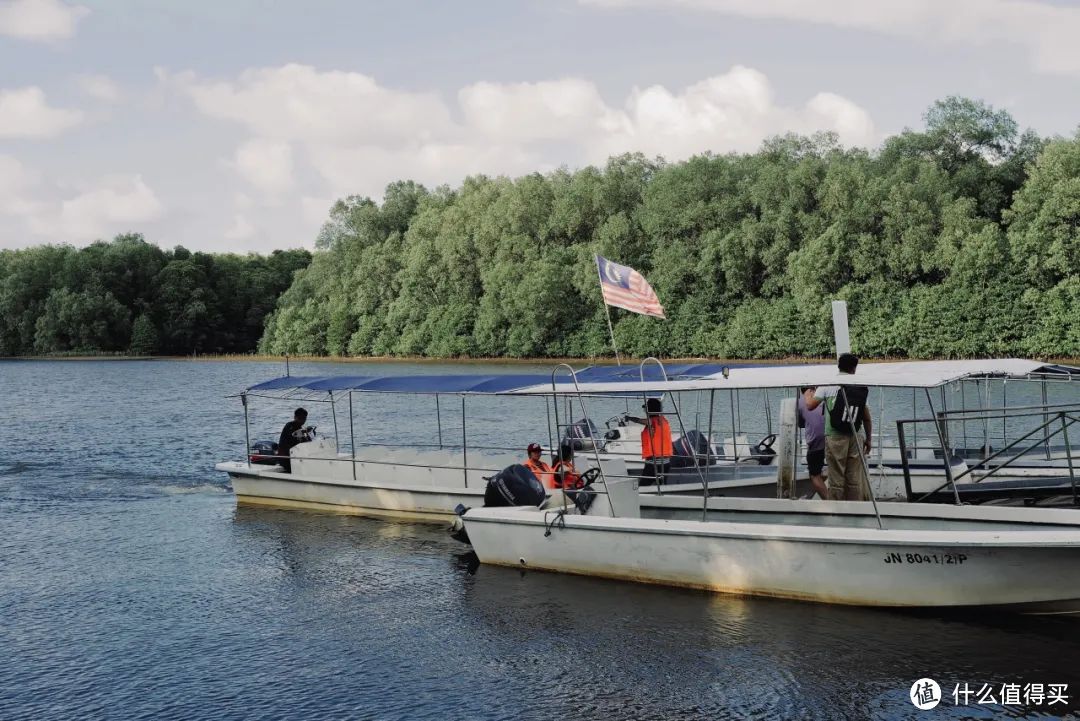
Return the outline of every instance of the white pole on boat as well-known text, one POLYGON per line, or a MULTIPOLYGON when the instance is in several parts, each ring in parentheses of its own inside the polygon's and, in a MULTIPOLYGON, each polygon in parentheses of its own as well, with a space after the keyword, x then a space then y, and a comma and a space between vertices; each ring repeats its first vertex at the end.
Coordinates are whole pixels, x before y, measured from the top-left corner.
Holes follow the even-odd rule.
POLYGON ((733 459, 736 463, 739 458, 737 438, 737 426, 735 416, 735 396, 733 390, 729 390, 729 402, 731 419, 733 459))
POLYGON ((336 403, 333 395, 333 391, 328 391, 332 410, 332 415, 334 428, 335 444, 335 451, 340 446, 339 437, 338 424, 336 414, 336 403))
MULTIPOLYGON (((1044 431, 1045 452, 1045 456, 1048 461, 1051 460, 1050 441, 1049 443, 1050 435, 1049 426, 1047 425, 1044 431)), ((1041 380, 1041 397, 1044 410, 1048 403, 1047 396, 1047 382, 1045 376, 1041 380)), ((1045 423, 1049 423, 1049 415, 1044 412, 1043 418, 1045 423)))
POLYGON ((437 425, 438 439, 440 450, 443 448, 443 442, 441 422, 441 414, 439 394, 435 393, 435 398, 437 418, 437 425))
POLYGON ((951 464, 951 455, 946 449, 946 441, 941 426, 941 421, 934 408, 929 388, 924 388, 931 415, 934 419, 934 423, 938 438, 941 445, 943 462, 944 468, 948 483, 952 488, 954 495, 955 504, 959 506, 961 502, 952 473, 951 464))
POLYGON ((797 398, 786 398, 781 400, 779 420, 779 431, 777 447, 777 499, 794 499, 798 497, 796 486, 797 432, 797 398))
POLYGON ((466 422, 466 397, 463 393, 461 397, 462 415, 462 438, 463 460, 463 467, 465 486, 468 489, 467 445, 466 422))
POLYGON ((832 303, 832 315, 834 330, 834 335, 837 357, 844 353, 850 353, 851 351, 847 309, 846 301, 840 300, 834 300, 832 303))
POLYGON ((703 522, 707 520, 707 506, 709 495, 709 479, 711 468, 712 435, 713 427, 713 412, 715 389, 710 389, 709 395, 710 399, 709 407, 708 422, 706 461, 705 484, 705 491, 703 495, 703 522))
POLYGON ((1007 403, 1007 388, 1008 378, 1002 380, 1002 393, 1003 397, 1002 410, 1002 445, 1004 446, 1008 444, 1007 435, 1007 412, 1008 408, 1007 403))
POLYGON ((983 448, 981 456, 985 457, 990 454, 989 433, 989 420, 988 416, 990 404, 990 382, 976 381, 979 392, 980 400, 980 409, 983 415, 983 448), (982 390, 985 385, 985 405, 983 401, 983 392, 982 390))
POLYGON ((350 444, 351 447, 352 467, 353 481, 357 480, 356 467, 356 447, 354 423, 353 400, 353 391, 350 389, 348 393, 349 405, 350 444))
POLYGON ((241 394, 242 405, 244 409, 245 427, 245 451, 244 455, 247 460, 249 470, 251 466, 251 461, 250 456, 251 450, 249 424, 249 418, 247 392, 241 394))
POLYGON ((1059 413, 1062 425, 1063 440, 1065 447, 1070 479, 1072 490, 1074 506, 1078 504, 1078 500, 1076 480, 1071 450, 1068 437, 1067 428, 1069 424, 1066 421, 1065 412, 1059 413))
MULTIPOLYGON (((555 450, 554 437, 552 429, 552 421, 551 414, 552 406, 557 402, 554 396, 549 404, 548 398, 544 396, 545 409, 547 414, 547 428, 549 436, 549 447, 555 450)), ((555 409, 557 416, 557 405, 555 409)))
POLYGON ((944 438, 944 445, 942 449, 943 454, 947 457, 951 457, 952 442, 950 437, 948 415, 948 409, 946 389, 945 385, 940 385, 939 391, 943 412, 945 419, 943 428, 944 438))
POLYGON ((769 389, 765 388, 764 393, 767 429, 767 435, 771 435, 773 432, 771 409, 771 405, 769 393, 769 389))

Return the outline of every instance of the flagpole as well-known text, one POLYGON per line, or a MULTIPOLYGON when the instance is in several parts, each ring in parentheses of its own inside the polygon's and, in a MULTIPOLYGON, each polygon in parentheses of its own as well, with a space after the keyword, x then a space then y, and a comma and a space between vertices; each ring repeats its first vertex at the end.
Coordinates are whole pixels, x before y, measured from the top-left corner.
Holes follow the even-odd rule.
POLYGON ((617 365, 621 366, 621 361, 614 336, 613 327, 610 315, 610 308, 603 296, 603 278, 600 270, 599 257, 597 254, 594 258, 598 273, 598 278, 601 284, 602 296, 602 302, 604 306, 611 339, 614 352, 616 357, 617 365))

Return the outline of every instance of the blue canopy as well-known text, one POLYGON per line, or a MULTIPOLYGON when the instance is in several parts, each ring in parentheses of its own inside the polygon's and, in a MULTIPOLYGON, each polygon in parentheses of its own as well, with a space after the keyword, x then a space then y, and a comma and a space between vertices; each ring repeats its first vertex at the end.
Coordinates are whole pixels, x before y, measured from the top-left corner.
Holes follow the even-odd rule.
MULTIPOLYGON (((503 394, 534 386, 552 383, 552 372, 511 374, 460 374, 381 376, 284 376, 248 387, 247 392, 278 391, 334 392, 341 391, 429 394, 503 394)), ((578 381, 584 383, 615 383, 641 380, 641 370, 638 365, 629 366, 595 366, 576 371, 578 381)), ((675 364, 664 366, 669 380, 691 380, 719 373, 725 365, 720 364, 675 364)), ((662 378, 660 368, 655 365, 646 365, 644 370, 645 380, 652 381, 662 378)), ((556 373, 556 382, 567 382, 567 373, 556 373)), ((762 364, 731 364, 726 367, 756 367, 762 364)))

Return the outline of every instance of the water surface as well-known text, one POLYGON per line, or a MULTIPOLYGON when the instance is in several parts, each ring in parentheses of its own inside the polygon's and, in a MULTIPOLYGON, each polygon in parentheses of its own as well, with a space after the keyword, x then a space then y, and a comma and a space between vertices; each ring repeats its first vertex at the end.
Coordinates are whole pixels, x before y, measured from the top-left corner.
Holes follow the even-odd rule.
MULTIPOLYGON (((281 372, 279 364, 169 361, 118 362, 0 362, 0 407, 9 424, 0 470, 0 719, 520 719, 929 718, 1058 717, 1064 706, 954 706, 950 697, 934 711, 920 712, 908 700, 910 685, 921 676, 935 677, 950 695, 955 684, 1068 683, 1070 696, 1080 694, 1080 624, 1066 619, 846 608, 768 599, 744 599, 676 589, 473 565, 467 549, 436 527, 312 513, 236 507, 224 474, 213 471, 215 461, 240 457, 245 442, 241 405, 224 396, 281 372)), ((433 401, 383 397, 358 400, 356 429, 364 439, 435 439, 433 401)), ((469 439, 518 447, 543 433, 543 407, 523 409, 471 400, 469 439)), ((478 372, 477 366, 293 364, 293 374, 478 372)), ((252 413, 253 436, 275 435, 291 407, 257 402, 252 413)), ((461 434, 458 407, 441 407, 446 435, 461 434)), ((325 406, 307 404, 321 430, 333 427, 325 406)), ((483 372, 522 372, 518 365, 485 367, 483 372)))

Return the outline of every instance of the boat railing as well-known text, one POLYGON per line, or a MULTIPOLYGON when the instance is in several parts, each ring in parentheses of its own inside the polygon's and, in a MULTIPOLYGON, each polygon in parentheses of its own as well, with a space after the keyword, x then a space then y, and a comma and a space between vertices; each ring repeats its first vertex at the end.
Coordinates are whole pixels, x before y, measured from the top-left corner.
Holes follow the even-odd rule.
POLYGON ((950 487, 959 506, 960 500, 955 482, 965 477, 971 477, 974 483, 979 483, 1009 468, 1038 448, 1048 444, 1050 439, 1061 435, 1066 456, 1071 491, 1074 504, 1080 504, 1074 462, 1068 432, 1069 427, 1080 421, 1080 407, 1076 404, 1060 404, 1053 406, 1037 406, 1004 408, 991 411, 961 410, 935 413, 934 418, 905 419, 896 421, 906 488, 909 501, 921 502, 950 487), (943 428, 954 416, 962 416, 968 420, 995 420, 1001 418, 1036 418, 1042 421, 988 456, 968 464, 967 468, 954 476, 951 467, 951 455, 943 428), (915 498, 912 489, 906 442, 905 427, 928 423, 935 425, 940 442, 947 481, 934 489, 915 498), (1014 450, 1041 431, 1041 436, 1018 451, 1014 450), (974 473, 981 470, 987 471, 978 477, 974 473), (987 464, 1005 458, 991 467, 987 464))
MULTIPOLYGON (((443 470, 468 472, 489 473, 493 475, 502 471, 504 467, 481 466, 461 464, 433 464, 429 462, 421 463, 395 459, 386 459, 382 460, 354 457, 356 456, 331 458, 258 454, 263 458, 282 460, 289 458, 292 462, 301 461, 314 461, 330 463, 372 465, 443 470)), ((620 474, 607 471, 605 475, 609 478, 638 478, 632 474, 620 474)))

